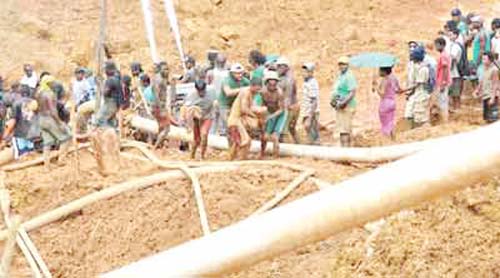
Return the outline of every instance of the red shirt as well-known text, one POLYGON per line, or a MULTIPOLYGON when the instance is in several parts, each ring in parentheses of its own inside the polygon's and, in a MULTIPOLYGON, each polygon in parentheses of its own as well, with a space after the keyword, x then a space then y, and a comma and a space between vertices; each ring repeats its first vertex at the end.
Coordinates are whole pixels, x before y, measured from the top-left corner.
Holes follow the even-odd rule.
POLYGON ((451 56, 444 51, 440 54, 437 65, 436 81, 438 83, 436 84, 438 87, 443 86, 450 86, 452 81, 451 80, 451 56), (444 80, 445 75, 448 77, 444 80))

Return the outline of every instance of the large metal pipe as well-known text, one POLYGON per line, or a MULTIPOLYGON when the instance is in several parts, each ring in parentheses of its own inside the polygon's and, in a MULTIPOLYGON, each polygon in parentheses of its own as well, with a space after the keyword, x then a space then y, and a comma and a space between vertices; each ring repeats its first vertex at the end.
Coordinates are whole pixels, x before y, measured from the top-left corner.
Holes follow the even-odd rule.
POLYGON ((335 234, 380 218, 390 214, 451 193, 496 174, 500 167, 500 122, 462 136, 460 140, 448 140, 443 144, 435 146, 403 159, 383 166, 379 168, 285 205, 256 217, 250 218, 220 230, 208 236, 194 240, 100 276, 104 278, 159 277, 218 277, 223 274, 230 273, 305 245, 322 240, 335 234))
MULTIPOLYGON (((455 135, 418 142, 396 145, 382 147, 360 148, 347 148, 326 146, 301 145, 280 143, 280 155, 287 156, 308 157, 342 162, 346 161, 351 162, 358 162, 375 163, 393 161, 415 153, 431 146, 439 145, 450 140, 451 137, 457 140, 468 133, 455 135)), ((152 133, 158 133, 158 126, 156 121, 136 116, 131 120, 131 125, 140 130, 152 133)), ((192 141, 192 136, 183 128, 172 126, 168 135, 169 138, 187 141, 192 141)), ((213 148, 224 150, 228 149, 228 143, 225 137, 210 135, 208 141, 208 145, 213 148)), ((252 141, 251 149, 250 151, 255 153, 260 152, 260 142, 256 141, 252 141)), ((272 153, 272 143, 268 143, 266 153, 272 153)))

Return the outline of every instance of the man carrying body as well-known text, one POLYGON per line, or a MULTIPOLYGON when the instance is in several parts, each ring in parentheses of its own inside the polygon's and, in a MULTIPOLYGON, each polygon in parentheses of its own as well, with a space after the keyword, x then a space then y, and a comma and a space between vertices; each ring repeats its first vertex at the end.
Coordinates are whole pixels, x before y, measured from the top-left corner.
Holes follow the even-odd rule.
POLYGON ((55 81, 53 76, 45 75, 41 81, 41 86, 43 89, 39 92, 38 97, 41 135, 42 136, 44 163, 46 168, 50 168, 50 152, 52 148, 59 146, 59 164, 63 160, 69 149, 72 137, 69 127, 59 116, 57 108, 57 97, 53 90, 50 89, 55 81))
MULTIPOLYGON (((229 75, 224 81, 222 87, 221 93, 219 94, 218 101, 219 108, 222 125, 221 130, 226 130, 228 118, 230 112, 233 104, 236 98, 240 92, 244 87, 248 87, 250 83, 248 79, 243 76, 244 69, 241 64, 236 63, 231 66, 230 70, 229 75)), ((229 144, 231 144, 230 136, 229 139, 229 144)))
POLYGON ((259 119, 263 113, 267 111, 266 107, 256 106, 253 101, 254 96, 262 89, 262 80, 259 78, 253 78, 250 83, 250 87, 241 88, 232 105, 230 114, 227 121, 228 125, 229 141, 233 143, 230 144, 230 159, 234 161, 239 151, 242 159, 246 159, 251 145, 251 138, 249 134, 251 131, 259 128, 259 119))
POLYGON ((196 155, 197 148, 201 145, 201 158, 205 160, 205 156, 207 148, 209 131, 213 120, 213 105, 215 98, 214 90, 207 90, 207 83, 203 80, 195 80, 195 91, 191 92, 185 99, 185 103, 187 118, 192 119, 193 125, 194 144, 191 150, 191 158, 194 159, 196 155))
POLYGON ((278 85, 280 79, 277 73, 271 71, 266 73, 265 80, 265 87, 262 92, 263 104, 267 109, 268 113, 265 124, 265 133, 262 138, 263 142, 262 141, 261 157, 264 157, 267 141, 270 140, 273 142, 273 154, 274 158, 279 158, 279 139, 284 129, 286 128, 287 112, 285 104, 285 97, 278 85))
POLYGON ((290 63, 285 57, 280 57, 276 63, 278 68, 278 72, 280 79, 279 86, 283 93, 285 100, 285 108, 287 112, 287 116, 286 123, 285 132, 290 134, 295 144, 299 144, 299 139, 296 130, 296 125, 299 117, 300 111, 300 106, 298 102, 297 93, 296 83, 291 70, 290 69, 290 63))

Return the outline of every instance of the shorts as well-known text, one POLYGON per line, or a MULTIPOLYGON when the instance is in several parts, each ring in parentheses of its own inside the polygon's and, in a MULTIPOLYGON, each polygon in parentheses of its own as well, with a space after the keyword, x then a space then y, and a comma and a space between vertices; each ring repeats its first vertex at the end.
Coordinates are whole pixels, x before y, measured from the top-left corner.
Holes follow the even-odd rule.
POLYGON ((29 153, 35 150, 35 146, 33 142, 29 140, 23 139, 25 138, 14 137, 12 140, 12 145, 14 153, 14 159, 16 160, 18 159, 25 154, 29 153))
POLYGON ((490 123, 494 122, 498 120, 498 98, 496 98, 494 103, 493 105, 489 105, 489 100, 491 99, 487 99, 483 100, 483 118, 486 122, 490 123))
POLYGON ((409 96, 406 102, 404 114, 404 117, 408 119, 411 118, 413 118, 413 113, 415 102, 415 94, 411 94, 413 95, 409 96))
POLYGON ((429 105, 430 101, 430 96, 427 92, 423 91, 421 92, 417 92, 414 97, 413 113, 413 119, 416 124, 428 123, 430 116, 430 109, 429 105))
POLYGON ((352 124, 355 112, 355 108, 349 106, 343 109, 336 110, 336 128, 340 134, 351 134, 352 130, 352 124))
POLYGON ((462 79, 460 78, 453 78, 452 81, 452 83, 449 89, 449 96, 454 97, 459 97, 461 94, 462 79))
POLYGON ((285 128, 287 122, 288 114, 286 111, 273 118, 266 121, 265 129, 265 133, 269 135, 274 134, 278 136, 280 136, 285 128))

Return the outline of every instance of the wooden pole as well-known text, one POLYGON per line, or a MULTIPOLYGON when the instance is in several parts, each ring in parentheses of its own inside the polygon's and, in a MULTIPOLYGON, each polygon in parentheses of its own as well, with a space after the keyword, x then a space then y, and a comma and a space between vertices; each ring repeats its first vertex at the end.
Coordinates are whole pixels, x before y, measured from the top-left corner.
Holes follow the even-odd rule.
POLYGON ((0 277, 9 277, 11 263, 14 255, 15 251, 17 232, 18 228, 21 223, 19 218, 17 217, 13 219, 12 224, 9 228, 8 230, 9 232, 7 241, 4 248, 1 260, 1 270, 0 277))
MULTIPOLYGON (((70 202, 62 206, 37 216, 21 225, 26 231, 31 231, 58 220, 96 202, 111 198, 125 192, 142 189, 164 182, 184 177, 186 175, 180 170, 174 170, 161 173, 153 174, 154 175, 134 179, 112 186, 70 202)), ((195 174, 203 174, 223 172, 238 169, 238 166, 221 166, 217 167, 203 167, 192 169, 195 174)), ((8 234, 5 230, 0 232, 0 240, 5 240, 8 234)))
POLYGON ((303 246, 319 241, 341 232, 381 218, 390 214, 452 193, 498 174, 500 167, 500 122, 461 137, 460 141, 452 140, 401 160, 383 166, 336 185, 257 216, 249 218, 199 239, 194 240, 100 276, 104 278, 126 278, 146 276, 150 278, 163 277, 220 277, 303 246))
POLYGON ((274 197, 274 198, 267 202, 261 207, 252 214, 251 217, 262 214, 263 213, 273 208, 277 205, 284 199, 309 177, 314 174, 314 171, 305 171, 291 182, 286 188, 274 197))

